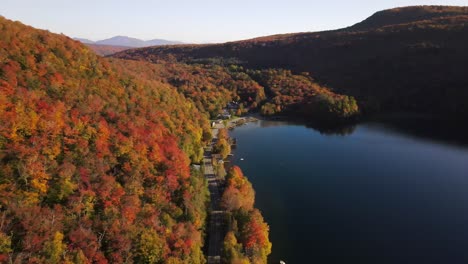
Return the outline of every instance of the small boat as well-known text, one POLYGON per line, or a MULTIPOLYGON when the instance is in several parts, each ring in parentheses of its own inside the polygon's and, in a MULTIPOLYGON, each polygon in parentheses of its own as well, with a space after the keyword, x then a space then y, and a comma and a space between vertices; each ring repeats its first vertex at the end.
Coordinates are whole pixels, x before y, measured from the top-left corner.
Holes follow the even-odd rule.
POLYGON ((241 161, 245 160, 243 159, 245 158, 240 158, 241 161))
POLYGON ((279 263, 282 264, 287 264, 283 261, 281 259, 279 263))

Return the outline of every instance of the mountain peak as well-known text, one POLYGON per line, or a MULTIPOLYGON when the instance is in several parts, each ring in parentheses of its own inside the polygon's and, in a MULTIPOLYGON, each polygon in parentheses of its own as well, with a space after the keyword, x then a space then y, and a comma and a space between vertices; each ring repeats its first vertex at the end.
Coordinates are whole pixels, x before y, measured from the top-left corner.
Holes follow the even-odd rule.
POLYGON ((458 15, 468 15, 468 7, 452 6, 409 6, 407 7, 402 7, 384 10, 377 12, 363 21, 354 25, 349 28, 356 30, 362 30, 392 25, 401 24, 433 19, 442 17, 458 15))

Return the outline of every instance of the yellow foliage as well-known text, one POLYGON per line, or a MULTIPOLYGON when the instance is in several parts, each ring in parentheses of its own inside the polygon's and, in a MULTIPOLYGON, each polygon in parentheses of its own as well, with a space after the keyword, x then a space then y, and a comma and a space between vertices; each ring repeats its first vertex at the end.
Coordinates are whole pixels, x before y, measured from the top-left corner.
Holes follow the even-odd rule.
POLYGON ((26 191, 22 191, 19 195, 21 201, 24 206, 33 206, 38 204, 39 202, 39 193, 37 192, 26 191))
POLYGON ((62 243, 64 236, 62 233, 57 231, 54 235, 53 240, 51 241, 47 241, 44 246, 45 255, 47 256, 47 263, 54 264, 62 263, 61 262, 61 257, 63 253, 66 248, 64 244, 62 243))
POLYGON ((10 253, 12 251, 11 246, 11 238, 12 237, 8 236, 2 232, 0 232, 0 254, 10 253))
POLYGON ((52 146, 48 147, 45 147, 42 151, 42 153, 46 156, 51 160, 55 159, 60 153, 61 151, 61 143, 59 142, 55 142, 52 146))
POLYGON ((42 171, 37 171, 33 177, 34 177, 31 181, 31 187, 38 191, 38 192, 42 194, 46 193, 48 189, 48 185, 47 184, 50 177, 48 174, 42 171))

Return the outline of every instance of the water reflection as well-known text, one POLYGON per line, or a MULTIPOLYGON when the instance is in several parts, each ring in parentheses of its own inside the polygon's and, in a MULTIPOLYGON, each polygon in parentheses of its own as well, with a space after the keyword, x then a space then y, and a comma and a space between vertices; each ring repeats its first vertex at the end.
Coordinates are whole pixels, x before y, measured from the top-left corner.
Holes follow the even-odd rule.
POLYGON ((368 121, 369 122, 378 122, 388 129, 414 137, 437 142, 459 146, 461 145, 468 146, 468 124, 460 121, 450 121, 437 119, 423 118, 403 118, 380 118, 368 121))
POLYGON ((259 120, 259 125, 263 128, 288 125, 297 125, 306 127, 314 130, 323 135, 330 136, 348 136, 353 134, 356 130, 357 126, 364 125, 380 127, 384 130, 389 130, 420 139, 459 146, 468 146, 468 123, 460 121, 451 121, 421 116, 390 116, 379 116, 367 119, 360 122, 356 122, 343 124, 329 125, 324 126, 316 123, 312 123, 302 120, 297 120, 293 121, 280 118, 276 120, 259 120))
POLYGON ((305 127, 316 130, 322 135, 337 136, 344 136, 351 135, 355 131, 357 124, 356 122, 343 124, 327 125, 320 124, 308 122, 303 120, 294 120, 279 119, 275 120, 258 120, 260 127, 265 128, 278 126, 291 125, 305 126, 305 127))
POLYGON ((232 131, 232 136, 239 140, 232 159, 233 164, 240 165, 256 190, 256 204, 271 227, 270 236, 273 246, 270 263, 278 263, 280 259, 290 263, 359 263, 363 264, 386 263, 468 263, 468 225, 468 191, 468 148, 455 142, 466 142, 464 136, 451 136, 466 133, 460 126, 451 127, 432 120, 417 119, 405 120, 392 119, 383 123, 372 120, 360 124, 331 129, 297 122, 273 121, 260 121, 242 126, 232 131))
POLYGON ((317 131, 321 134, 323 135, 334 136, 347 136, 352 134, 356 131, 357 124, 342 124, 334 126, 323 126, 312 124, 306 124, 306 128, 311 128, 317 131))

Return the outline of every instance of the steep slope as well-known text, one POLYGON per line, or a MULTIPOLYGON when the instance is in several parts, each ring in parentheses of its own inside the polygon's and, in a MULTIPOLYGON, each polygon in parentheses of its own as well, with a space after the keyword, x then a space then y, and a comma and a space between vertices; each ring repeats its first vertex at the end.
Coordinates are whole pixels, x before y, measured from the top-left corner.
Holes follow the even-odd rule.
POLYGON ((135 76, 134 69, 117 61, 110 63, 94 54, 89 48, 69 38, 28 27, 0 17, 0 262, 15 263, 158 263, 162 261, 173 263, 205 263, 202 251, 206 196, 205 182, 196 171, 190 171, 189 162, 202 159, 202 135, 210 133, 206 115, 201 114, 193 104, 168 84, 152 79, 145 79, 144 75, 135 76))
POLYGON ((332 88, 336 92, 354 96, 367 112, 383 111, 415 111, 459 118, 468 116, 468 80, 466 76, 465 63, 468 58, 468 13, 467 7, 424 6, 401 8, 383 11, 352 27, 340 30, 312 33, 287 34, 263 37, 250 40, 213 45, 186 45, 155 47, 125 51, 114 55, 116 57, 130 59, 141 59, 155 62, 162 59, 182 61, 189 63, 206 63, 215 60, 235 63, 250 68, 285 68, 297 73, 307 72, 320 83, 332 88))

